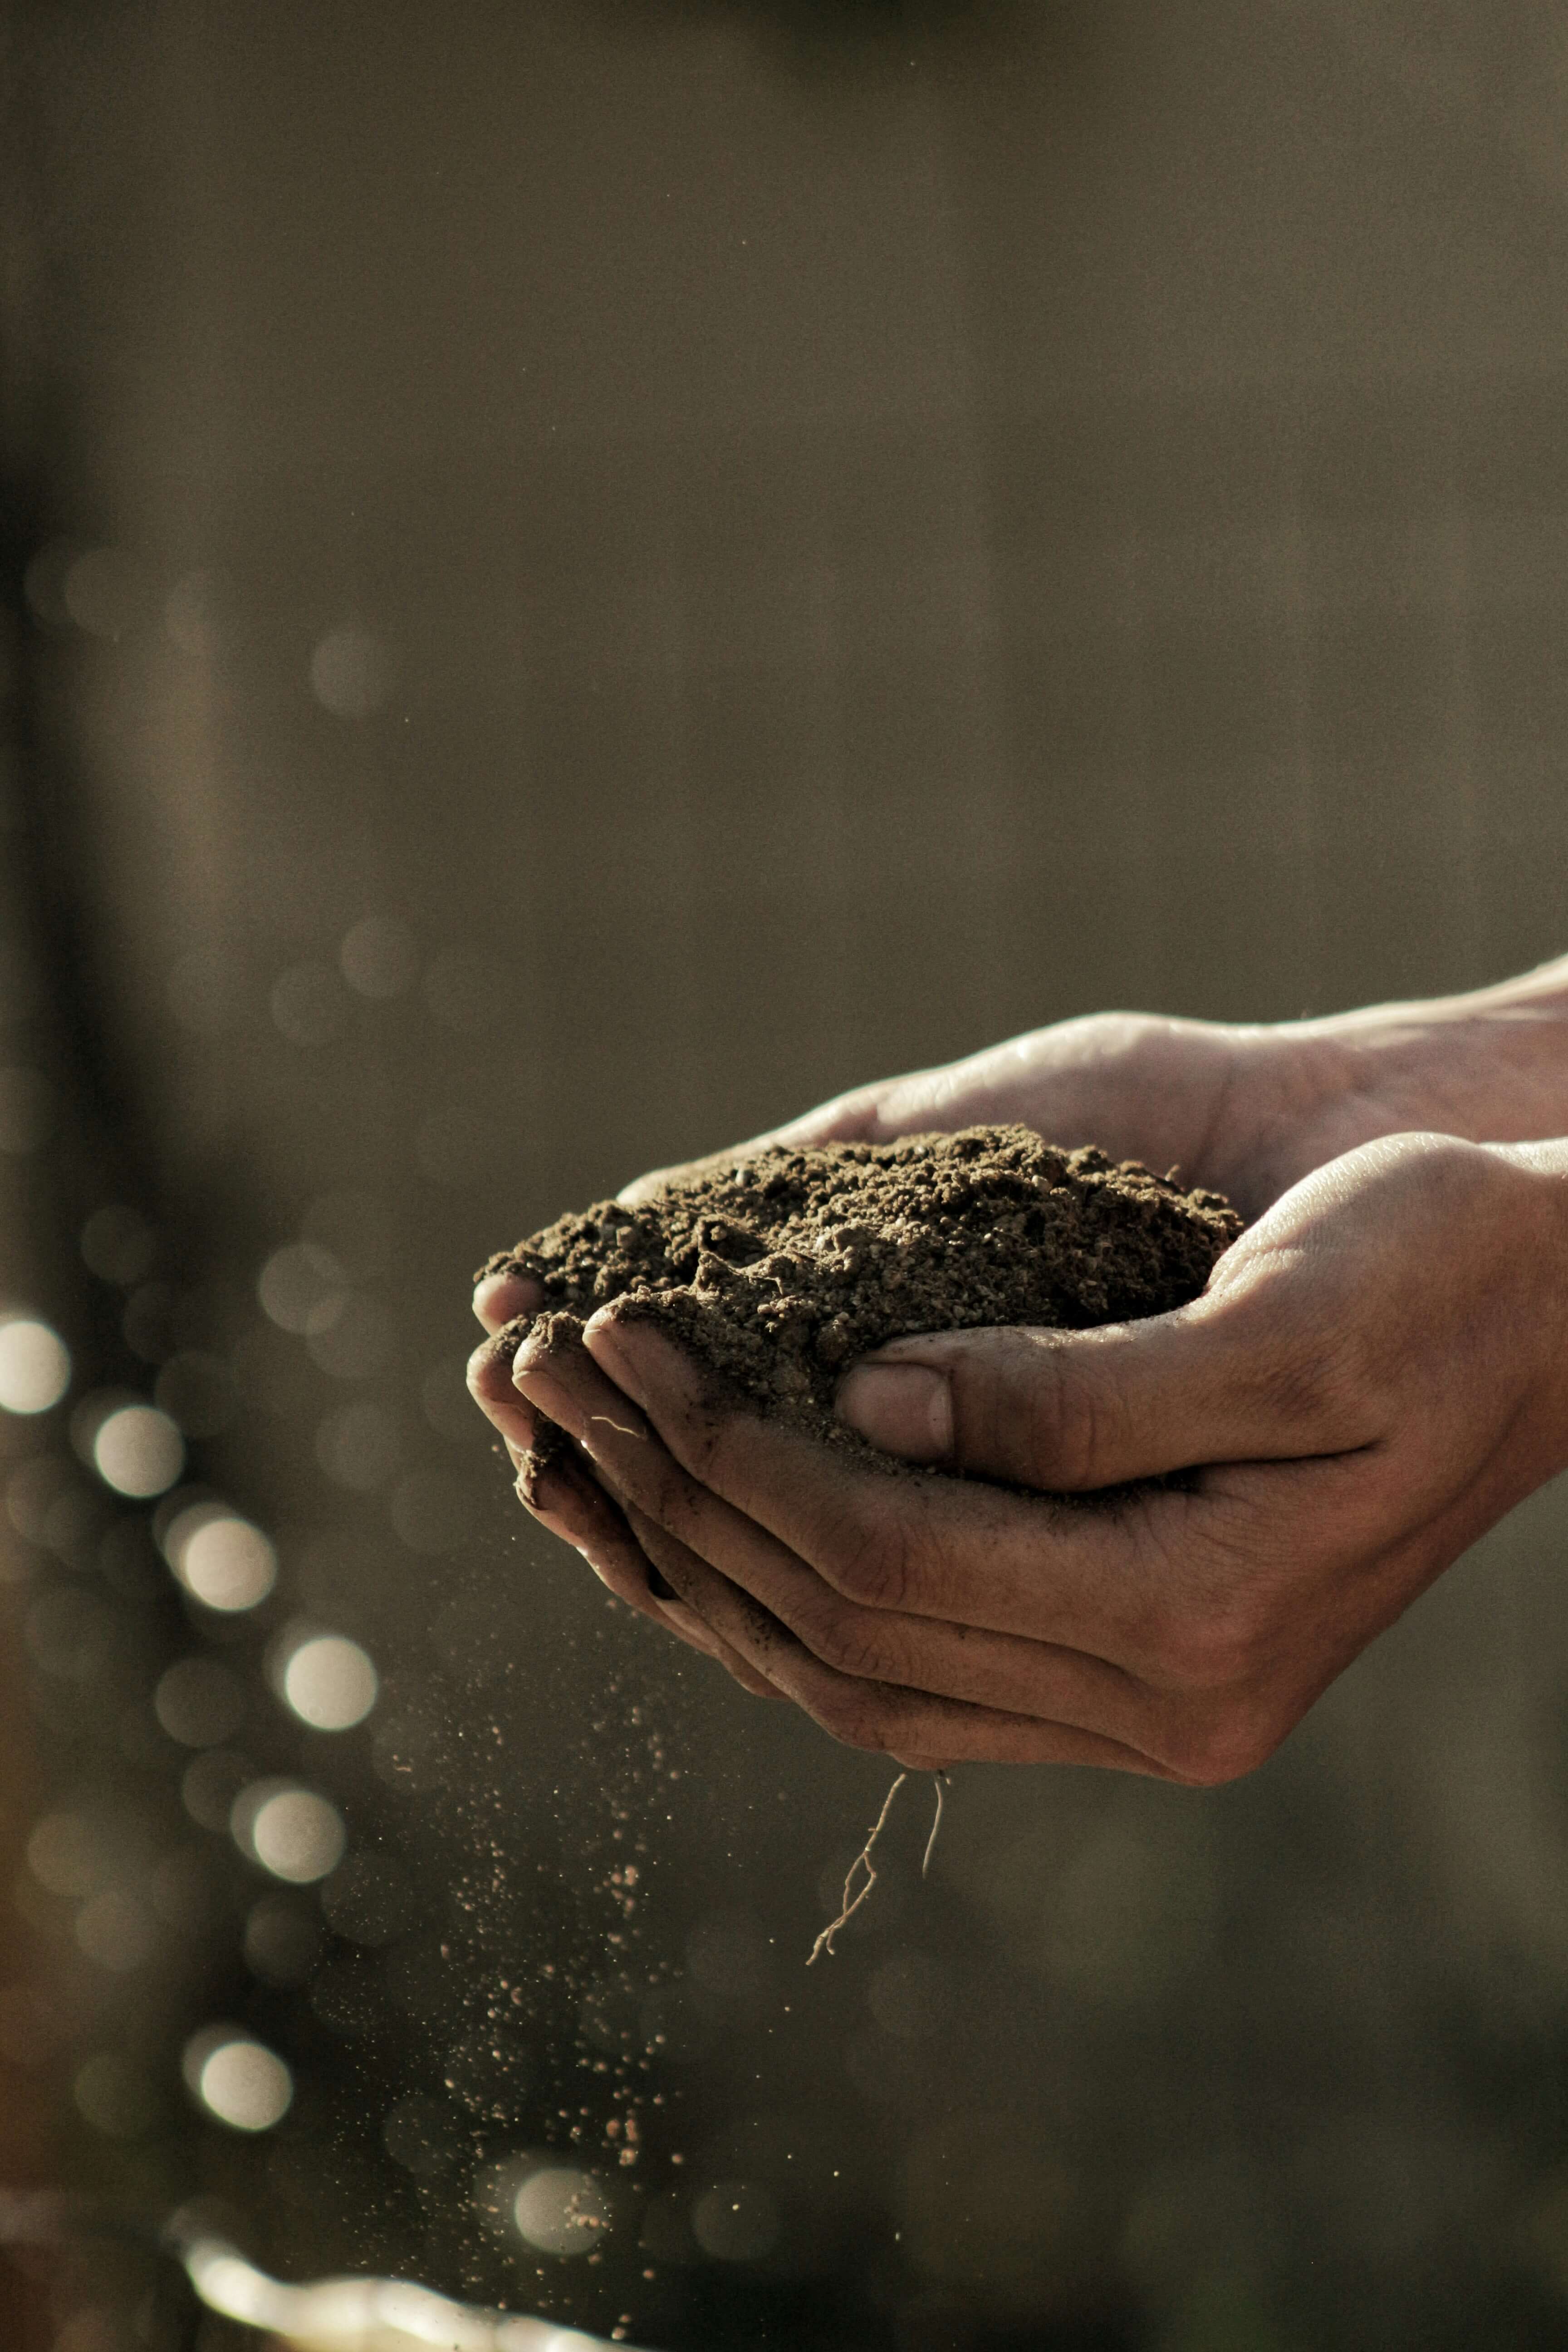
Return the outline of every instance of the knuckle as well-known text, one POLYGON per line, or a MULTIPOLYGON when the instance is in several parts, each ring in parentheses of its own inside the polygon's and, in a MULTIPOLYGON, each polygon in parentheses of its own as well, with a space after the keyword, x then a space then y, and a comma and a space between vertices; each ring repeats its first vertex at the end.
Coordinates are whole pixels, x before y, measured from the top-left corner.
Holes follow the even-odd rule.
POLYGON ((858 1611, 837 1607, 823 1612, 804 1634, 815 1654, 836 1673, 858 1680, 897 1680, 890 1644, 880 1628, 865 1621, 858 1611))
POLYGON ((1258 1769, 1272 1755, 1282 1735, 1258 1709, 1228 1706, 1201 1723, 1187 1727, 1175 1743, 1171 1759, 1183 1779, 1201 1787, 1214 1787, 1234 1781, 1258 1769))
POLYGON ((1316 1451, 1338 1451, 1365 1443, 1376 1433, 1392 1381, 1397 1381, 1399 1347, 1387 1317, 1367 1313, 1370 1271, 1356 1252, 1322 1255, 1310 1261, 1309 1296, 1297 1258, 1283 1255, 1266 1258, 1233 1290, 1217 1297, 1211 1308, 1215 1326, 1225 1329, 1237 1364, 1245 1364, 1247 1402, 1269 1424, 1289 1427, 1316 1451))
POLYGON ((1034 1385, 1034 1437, 1037 1460, 1050 1466, 1054 1478, 1068 1491, 1089 1487, 1096 1482, 1096 1465, 1105 1458, 1107 1434, 1105 1404, 1091 1379, 1069 1376, 1065 1352, 1053 1349, 1046 1351, 1047 1378, 1034 1385))
POLYGON ((1347 1313, 1325 1313, 1292 1345, 1259 1353, 1259 1372, 1266 1404, 1273 1415, 1324 1440, 1331 1436, 1349 1444, 1363 1414, 1383 1388, 1386 1368, 1381 1338, 1357 1315, 1347 1313))
POLYGON ((1223 1690, 1245 1681, 1258 1663, 1261 1637, 1248 1615, 1238 1609, 1197 1612, 1165 1623, 1157 1631, 1154 1645, 1160 1666, 1176 1687, 1199 1691, 1223 1690))
POLYGON ((885 1748, 890 1733, 885 1712, 870 1692, 847 1681, 842 1684, 823 1685, 807 1701, 808 1710, 824 1729, 842 1744, 863 1749, 879 1750, 885 1748))
POLYGON ((895 1610, 906 1607, 918 1570, 914 1547, 908 1530, 896 1520, 871 1514, 852 1514, 843 1525, 822 1572, 842 1597, 870 1609, 895 1610))
POLYGON ((1026 1432, 1025 1456, 1033 1481, 1061 1491, 1085 1491, 1105 1483, 1102 1465, 1119 1447, 1126 1407, 1113 1387, 1098 1375, 1092 1358, 1061 1344, 1059 1339, 1033 1336, 1021 1339, 1004 1378, 996 1383, 985 1433, 995 1454, 1016 1454, 1018 1430, 1026 1432))

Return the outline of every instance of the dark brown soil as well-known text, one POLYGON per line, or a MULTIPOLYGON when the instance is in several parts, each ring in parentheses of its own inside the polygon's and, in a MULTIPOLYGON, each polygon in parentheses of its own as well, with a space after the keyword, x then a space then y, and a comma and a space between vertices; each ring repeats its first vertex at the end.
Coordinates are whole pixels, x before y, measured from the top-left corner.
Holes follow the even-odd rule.
MULTIPOLYGON (((1016 1324, 1071 1328, 1152 1316, 1194 1299, 1243 1222, 1220 1194, 1181 1188, 1133 1162, 1116 1164, 1097 1150, 1059 1150, 1022 1127, 980 1127, 888 1143, 768 1150, 677 1178, 637 1208, 608 1201, 559 1220, 481 1270, 532 1276, 545 1294, 542 1316, 564 1333, 614 1300, 621 1315, 652 1320, 701 1359, 722 1387, 830 1442, 871 1454, 832 1413, 837 1383, 852 1360, 898 1336, 954 1328, 1016 1324)), ((509 1328, 514 1342, 534 1327, 525 1320, 509 1328)))

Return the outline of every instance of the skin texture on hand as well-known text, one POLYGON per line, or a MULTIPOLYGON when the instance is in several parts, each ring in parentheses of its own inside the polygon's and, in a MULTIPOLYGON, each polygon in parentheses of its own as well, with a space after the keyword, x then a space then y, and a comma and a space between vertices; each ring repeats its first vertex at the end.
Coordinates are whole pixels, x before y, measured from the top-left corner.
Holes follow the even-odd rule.
MULTIPOLYGON (((836 1455, 716 1398, 693 1364, 650 1328, 602 1313, 570 1348, 525 1343, 512 1369, 480 1349, 473 1384, 516 1454, 541 1409, 577 1439, 580 1463, 553 1471, 533 1506, 621 1596, 717 1657, 749 1688, 790 1696, 836 1736, 920 1765, 973 1758, 1093 1762, 1204 1784, 1261 1762, 1342 1668, 1489 1526, 1568 1460, 1568 1146, 1479 1147, 1449 1134, 1405 1134, 1343 1150, 1420 1097, 1425 1055, 1452 1097, 1468 1059, 1488 1118, 1499 1113, 1498 1066, 1521 1036, 1523 1118, 1542 1116, 1567 1069, 1558 1037, 1511 1004, 1482 1040, 1456 1042, 1447 1008, 1401 1008, 1358 1040, 1110 1015, 1043 1032, 943 1071, 864 1090, 783 1131, 792 1141, 1026 1118, 1058 1141, 1089 1139, 1221 1187, 1264 1214, 1219 1262, 1203 1299, 1169 1316, 1091 1332, 971 1331, 904 1339, 849 1370, 839 1410, 886 1452, 965 1476, 895 1476, 836 1455), (1079 1504, 1063 1497, 1180 1472, 1179 1481, 1079 1504)), ((535 1303, 506 1284, 476 1302, 490 1325, 535 1303)))
MULTIPOLYGON (((1231 1778, 1265 1759, 1332 1677, 1487 1527, 1568 1459, 1568 1320, 1563 1284, 1542 1270, 1568 1259, 1568 1189, 1519 1153, 1414 1136, 1364 1148, 1305 1181, 1228 1252, 1204 1299, 1149 1322, 1089 1332, 981 1331, 898 1342, 879 1361, 936 1374, 950 1396, 943 1465, 1038 1490, 1023 1494, 953 1477, 900 1478, 825 1454, 809 1440, 712 1398, 687 1359, 647 1327, 595 1317, 580 1349, 524 1343, 513 1376, 524 1394, 574 1435, 616 1504, 589 1538, 607 1576, 647 1560, 728 1648, 839 1738, 919 1764, 970 1759, 1097 1762, 1202 1784, 1231 1778), (1095 1507, 1054 1498, 1176 1471, 1188 1477, 1095 1507)), ((928 1456, 941 1435, 926 1412, 872 1398, 868 1432, 928 1456)))

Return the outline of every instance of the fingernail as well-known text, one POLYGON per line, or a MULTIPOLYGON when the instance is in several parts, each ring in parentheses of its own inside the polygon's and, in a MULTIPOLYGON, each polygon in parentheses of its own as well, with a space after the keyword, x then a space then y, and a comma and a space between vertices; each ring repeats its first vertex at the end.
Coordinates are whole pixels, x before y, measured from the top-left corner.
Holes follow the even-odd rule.
POLYGON ((854 1367, 840 1385, 836 1404, 838 1415, 878 1448, 920 1462, 936 1463, 951 1455, 954 1423, 950 1383, 942 1374, 924 1366, 865 1362, 854 1367))

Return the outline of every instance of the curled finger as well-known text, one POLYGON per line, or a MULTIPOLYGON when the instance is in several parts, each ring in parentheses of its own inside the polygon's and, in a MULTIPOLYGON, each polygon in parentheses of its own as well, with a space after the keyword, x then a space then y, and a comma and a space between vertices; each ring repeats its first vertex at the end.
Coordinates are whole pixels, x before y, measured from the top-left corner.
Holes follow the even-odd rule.
POLYGON ((938 1755, 946 1761, 980 1760, 1089 1764, 1167 1779, 1179 1777, 1153 1759, 1118 1741, 1072 1727, 845 1675, 825 1664, 762 1604, 737 1588, 658 1523, 628 1503, 626 1521, 661 1572, 710 1628, 835 1738, 848 1745, 901 1757, 938 1755))
POLYGON ((542 1471, 524 1494, 520 1481, 519 1496, 538 1522, 578 1551, 608 1591, 668 1631, 689 1647, 716 1660, 752 1696, 773 1697, 782 1696, 752 1664, 742 1657, 676 1595, 649 1561, 617 1506, 579 1463, 559 1460, 542 1471))
POLYGON ((469 1394, 501 1438, 515 1469, 536 1441, 539 1418, 527 1397, 514 1385, 511 1370, 516 1339, 510 1341, 503 1336, 491 1335, 472 1352, 465 1370, 469 1394))

